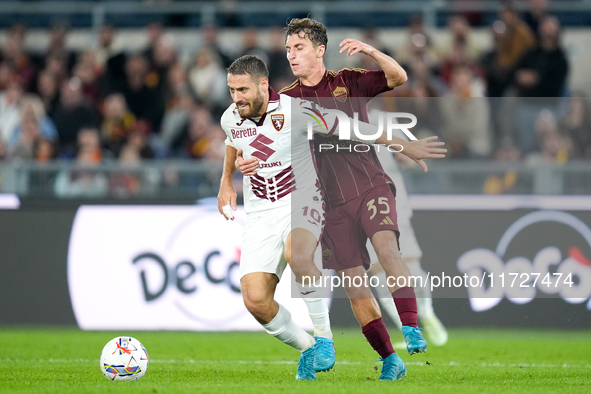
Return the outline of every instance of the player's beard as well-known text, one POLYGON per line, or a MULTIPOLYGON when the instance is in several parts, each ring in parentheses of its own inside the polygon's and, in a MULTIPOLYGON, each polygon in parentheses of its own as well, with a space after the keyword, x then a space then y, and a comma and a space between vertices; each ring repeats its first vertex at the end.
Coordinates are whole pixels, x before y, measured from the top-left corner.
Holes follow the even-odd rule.
MULTIPOLYGON (((247 101, 244 103, 248 104, 249 111, 243 112, 239 107, 238 110, 239 114, 241 118, 249 118, 258 117, 261 109, 264 103, 264 99, 263 95, 259 89, 256 95, 252 101, 247 101)), ((237 106, 243 103, 242 102, 238 102, 237 106)))

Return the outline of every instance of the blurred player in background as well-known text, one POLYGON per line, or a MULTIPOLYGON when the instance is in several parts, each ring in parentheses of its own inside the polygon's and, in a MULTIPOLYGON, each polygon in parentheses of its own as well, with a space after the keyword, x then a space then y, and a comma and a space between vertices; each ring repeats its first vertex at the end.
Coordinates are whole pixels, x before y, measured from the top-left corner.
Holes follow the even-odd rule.
MULTIPOLYGON (((414 232, 411 222, 411 218, 413 213, 398 160, 406 160, 400 155, 395 155, 385 150, 379 150, 377 155, 385 171, 391 178, 396 186, 396 210, 400 232, 399 243, 403 260, 409 268, 412 276, 424 278, 422 286, 416 287, 418 317, 424 329, 425 335, 431 345, 442 346, 446 344, 448 337, 447 331, 434 312, 430 288, 427 282, 427 275, 421 266, 420 260, 422 253, 414 232)), ((399 329, 403 328, 392 298, 385 287, 379 286, 375 288, 381 308, 386 312, 399 329)), ((379 262, 376 254, 368 241, 367 246, 372 264, 370 268, 369 273, 379 278, 381 283, 386 283, 386 275, 379 262)))
MULTIPOLYGON (((324 268, 335 269, 338 273, 349 277, 364 276, 371 262, 365 244, 368 237, 377 253, 379 262, 389 277, 409 277, 411 272, 400 256, 397 239, 399 234, 396 217, 395 191, 393 182, 383 170, 373 148, 364 153, 357 153, 352 141, 353 150, 349 152, 337 151, 320 152, 318 145, 328 143, 341 147, 338 140, 315 137, 315 153, 320 181, 325 193, 327 208, 325 231, 322 238, 324 268)), ((402 84, 407 80, 406 73, 395 60, 372 47, 357 40, 346 39, 341 42, 341 52, 353 55, 359 52, 373 58, 383 70, 371 71, 356 69, 346 69, 336 72, 326 69, 323 59, 328 39, 325 26, 308 18, 291 20, 286 29, 286 43, 287 57, 293 73, 299 79, 279 92, 295 97, 309 98, 322 106, 340 109, 351 117, 357 112, 361 121, 368 121, 366 104, 371 98, 402 84)), ((362 328, 362 332, 384 362, 380 376, 380 380, 396 380, 406 375, 405 365, 393 348, 379 308, 369 288, 365 287, 346 287, 353 311, 362 328)), ((426 351, 427 344, 417 326, 417 302, 413 287, 400 287, 394 282, 389 288, 400 318, 407 349, 410 354, 426 351)))

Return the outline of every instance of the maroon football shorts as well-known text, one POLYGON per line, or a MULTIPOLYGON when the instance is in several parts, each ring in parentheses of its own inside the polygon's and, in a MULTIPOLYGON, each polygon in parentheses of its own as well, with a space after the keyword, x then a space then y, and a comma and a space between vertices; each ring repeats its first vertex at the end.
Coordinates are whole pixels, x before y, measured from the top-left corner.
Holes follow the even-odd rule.
POLYGON ((367 238, 372 238, 375 233, 385 230, 394 231, 398 240, 399 235, 395 199, 395 188, 385 185, 371 189, 363 195, 349 201, 326 212, 326 218, 324 230, 321 238, 323 267, 329 269, 342 270, 357 267, 362 265, 367 269, 371 263, 366 246, 367 238))

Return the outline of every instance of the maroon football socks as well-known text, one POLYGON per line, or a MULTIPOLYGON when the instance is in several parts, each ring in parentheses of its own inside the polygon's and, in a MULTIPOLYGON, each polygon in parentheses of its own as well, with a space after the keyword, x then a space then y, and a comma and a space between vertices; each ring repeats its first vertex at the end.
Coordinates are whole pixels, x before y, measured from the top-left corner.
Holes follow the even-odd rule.
POLYGON ((399 289, 392 293, 392 296, 398 312, 401 321, 403 326, 417 327, 417 307, 416 296, 413 287, 404 287, 399 289))
POLYGON ((362 332, 365 336, 372 347, 380 356, 383 359, 387 358, 390 354, 395 353, 395 351, 391 343, 389 334, 383 322, 382 318, 374 320, 362 327, 362 332))

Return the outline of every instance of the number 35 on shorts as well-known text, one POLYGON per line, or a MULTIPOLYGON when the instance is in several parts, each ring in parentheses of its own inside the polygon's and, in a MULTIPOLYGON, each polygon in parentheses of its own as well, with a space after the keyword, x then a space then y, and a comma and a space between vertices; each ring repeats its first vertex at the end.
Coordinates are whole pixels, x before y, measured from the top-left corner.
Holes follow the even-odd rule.
POLYGON ((375 205, 376 201, 375 199, 372 199, 367 202, 367 207, 369 212, 371 212, 370 220, 374 219, 374 218, 378 212, 383 215, 387 215, 391 212, 390 205, 387 197, 379 197, 377 200, 377 206, 375 205))

